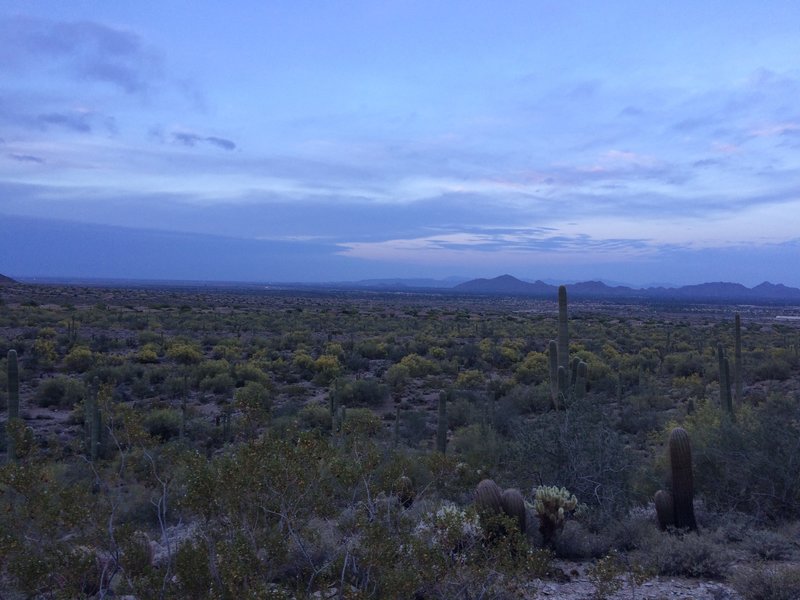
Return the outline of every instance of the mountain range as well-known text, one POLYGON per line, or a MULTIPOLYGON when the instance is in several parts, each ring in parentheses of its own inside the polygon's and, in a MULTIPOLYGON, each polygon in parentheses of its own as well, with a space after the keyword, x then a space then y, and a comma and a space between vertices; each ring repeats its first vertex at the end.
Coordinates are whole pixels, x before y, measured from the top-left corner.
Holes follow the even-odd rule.
MULTIPOLYGON (((800 289, 764 282, 752 288, 737 283, 721 282, 706 283, 672 288, 656 287, 637 289, 625 286, 609 286, 599 281, 589 281, 566 285, 569 295, 576 298, 614 298, 682 300, 694 299, 705 300, 762 301, 800 301, 800 289)), ((461 293, 487 295, 516 295, 542 297, 554 297, 557 292, 558 286, 548 284, 538 280, 532 283, 526 282, 509 275, 504 275, 491 279, 475 279, 453 286, 452 291, 461 293)))

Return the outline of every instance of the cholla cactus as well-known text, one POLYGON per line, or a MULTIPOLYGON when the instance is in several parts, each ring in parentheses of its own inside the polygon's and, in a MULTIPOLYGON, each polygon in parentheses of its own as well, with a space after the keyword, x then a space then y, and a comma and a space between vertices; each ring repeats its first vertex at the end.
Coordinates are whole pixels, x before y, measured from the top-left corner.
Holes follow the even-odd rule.
POLYGON ((535 495, 534 508, 540 520, 539 530, 543 537, 545 544, 552 545, 558 531, 563 528, 567 515, 577 507, 577 498, 566 489, 553 486, 542 486, 537 489, 535 495))

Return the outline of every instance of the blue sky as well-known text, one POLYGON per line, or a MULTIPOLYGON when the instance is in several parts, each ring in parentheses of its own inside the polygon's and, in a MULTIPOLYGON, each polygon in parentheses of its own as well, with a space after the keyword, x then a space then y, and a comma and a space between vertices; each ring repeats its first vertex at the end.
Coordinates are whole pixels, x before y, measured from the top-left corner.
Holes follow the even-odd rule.
POLYGON ((764 280, 800 285, 800 2, 414 2, 162 2, 0 2, 0 224, 0 273, 21 276, 76 276, 277 281, 349 280, 373 277, 515 276, 569 281, 601 278, 626 283, 728 281, 754 285, 764 280))

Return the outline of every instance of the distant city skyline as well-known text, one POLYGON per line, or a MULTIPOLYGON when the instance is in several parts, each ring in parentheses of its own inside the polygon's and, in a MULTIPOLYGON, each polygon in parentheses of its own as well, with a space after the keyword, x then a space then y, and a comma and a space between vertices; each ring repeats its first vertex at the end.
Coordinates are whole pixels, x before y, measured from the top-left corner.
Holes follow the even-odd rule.
POLYGON ((395 1, 365 2, 117 3, 0 0, 0 271, 11 276, 318 282, 400 277, 494 277, 508 272, 522 279, 560 281, 610 280, 637 286, 666 281, 676 285, 728 280, 752 287, 766 280, 800 288, 800 6, 794 2, 599 2, 517 1, 503 3, 395 1))

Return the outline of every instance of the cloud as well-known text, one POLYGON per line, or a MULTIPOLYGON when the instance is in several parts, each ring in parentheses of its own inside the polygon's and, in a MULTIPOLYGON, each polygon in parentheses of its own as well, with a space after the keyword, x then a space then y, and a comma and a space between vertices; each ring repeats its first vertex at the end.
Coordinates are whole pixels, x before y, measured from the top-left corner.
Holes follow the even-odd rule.
POLYGON ((44 69, 60 74, 66 71, 76 80, 109 84, 129 94, 140 94, 146 92, 155 80, 160 79, 162 72, 162 59, 153 49, 147 46, 139 35, 133 32, 90 21, 64 22, 23 16, 0 17, 0 35, 4 40, 3 49, 0 53, 0 68, 22 74, 30 68, 44 69))
POLYGON ((10 159, 20 162, 27 162, 31 163, 44 164, 44 159, 36 156, 24 154, 18 154, 12 153, 7 155, 10 159))
POLYGON ((236 144, 232 141, 227 139, 214 136, 206 136, 185 132, 174 132, 171 134, 174 142, 186 146, 193 147, 200 143, 207 143, 228 151, 236 149, 236 144))
POLYGON ((82 113, 52 113, 39 115, 36 120, 45 128, 49 125, 53 125, 63 127, 70 130, 83 133, 87 133, 91 131, 91 126, 89 122, 89 115, 82 113))
POLYGON ((596 258, 598 254, 631 256, 657 252, 657 247, 648 240, 641 238, 604 238, 587 234, 566 234, 554 228, 533 227, 510 230, 485 228, 480 231, 461 231, 411 238, 386 240, 374 242, 346 242, 338 244, 342 249, 340 255, 368 260, 403 261, 451 261, 459 257, 466 261, 487 253, 505 256, 523 254, 531 256, 544 254, 550 256, 581 255, 596 258))

